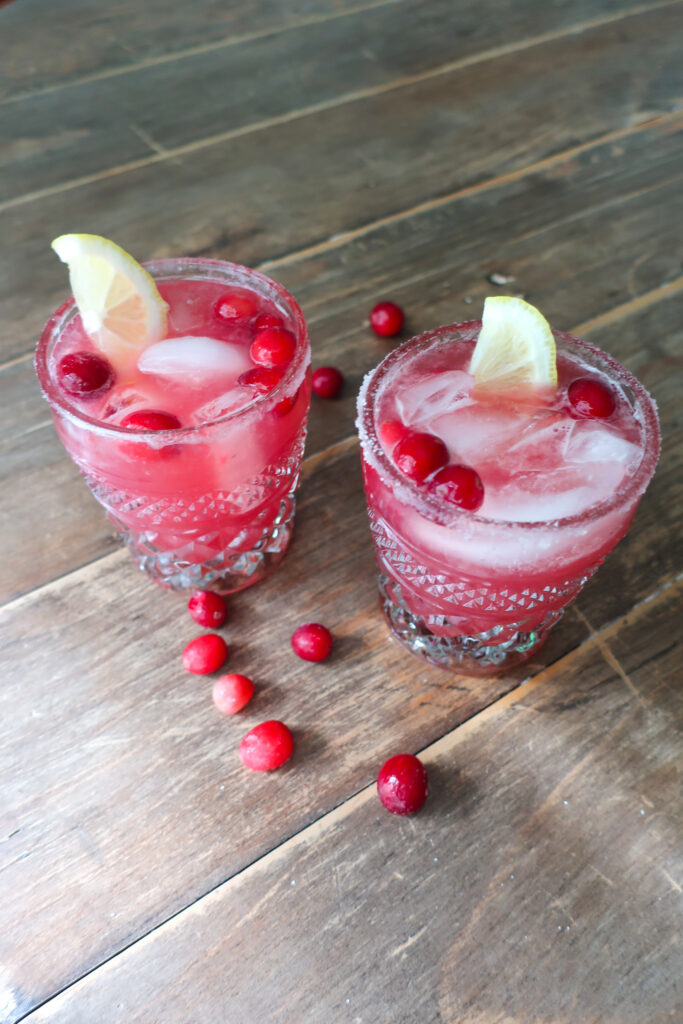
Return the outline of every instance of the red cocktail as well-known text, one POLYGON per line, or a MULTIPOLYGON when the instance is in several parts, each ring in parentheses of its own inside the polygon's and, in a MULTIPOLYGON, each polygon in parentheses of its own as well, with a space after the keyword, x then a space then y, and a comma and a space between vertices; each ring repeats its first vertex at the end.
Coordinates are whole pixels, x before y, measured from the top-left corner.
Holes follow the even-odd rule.
POLYGON ((659 449, 659 429, 654 402, 635 378, 607 354, 569 335, 553 332, 557 348, 557 386, 545 393, 490 393, 478 390, 468 369, 482 323, 477 321, 440 328, 402 344, 365 378, 358 400, 358 423, 369 515, 378 565, 381 603, 392 632, 412 651, 431 662, 473 675, 502 671, 529 657, 540 646, 553 624, 627 530, 656 465, 659 449))
POLYGON ((163 337, 118 361, 107 380, 96 360, 109 364, 86 331, 73 298, 66 302, 47 323, 38 346, 35 365, 61 440, 138 563, 157 582, 173 588, 202 586, 229 592, 257 582, 281 561, 290 539, 310 400, 310 350, 304 318, 295 300, 282 287, 254 270, 225 262, 192 258, 158 260, 146 265, 169 309, 163 337), (100 377, 88 391, 93 366, 100 377))

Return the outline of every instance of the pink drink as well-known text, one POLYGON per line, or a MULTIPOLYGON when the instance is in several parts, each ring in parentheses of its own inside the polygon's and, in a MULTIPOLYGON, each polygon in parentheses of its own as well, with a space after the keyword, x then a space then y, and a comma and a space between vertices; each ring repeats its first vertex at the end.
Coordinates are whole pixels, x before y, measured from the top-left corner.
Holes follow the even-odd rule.
POLYGON ((481 323, 472 322, 438 329, 402 344, 365 378, 358 403, 365 487, 380 579, 380 601, 392 631, 409 649, 431 662, 473 675, 501 671, 528 658, 630 525, 640 499, 654 471, 659 451, 659 428, 654 403, 636 379, 610 357, 587 343, 557 332, 558 391, 541 403, 476 397, 468 368, 481 323), (476 470, 484 487, 484 501, 475 513, 462 509, 434 491, 433 478, 415 483, 399 471, 392 458, 397 432, 405 428, 436 435, 445 443, 451 463, 465 464, 476 470), (570 406, 567 387, 580 377, 599 381, 615 397, 614 410, 607 418, 585 418, 570 406))
POLYGON ((229 263, 199 259, 167 259, 146 264, 169 308, 167 338, 145 349, 131 367, 117 373, 113 386, 83 397, 68 394, 62 385, 60 364, 66 353, 95 351, 71 299, 56 312, 46 326, 37 349, 35 365, 61 440, 140 566, 157 582, 176 589, 199 586, 230 592, 258 581, 281 561, 293 531, 294 497, 303 453, 310 396, 310 350, 305 322, 296 301, 281 287, 255 271, 229 263), (264 313, 276 319, 295 338, 294 353, 286 365, 265 371, 250 358, 250 347, 264 313), (238 315, 226 321, 215 313, 216 301, 227 294, 238 297, 238 315), (150 411, 161 412, 180 425, 167 429, 139 429, 150 411))

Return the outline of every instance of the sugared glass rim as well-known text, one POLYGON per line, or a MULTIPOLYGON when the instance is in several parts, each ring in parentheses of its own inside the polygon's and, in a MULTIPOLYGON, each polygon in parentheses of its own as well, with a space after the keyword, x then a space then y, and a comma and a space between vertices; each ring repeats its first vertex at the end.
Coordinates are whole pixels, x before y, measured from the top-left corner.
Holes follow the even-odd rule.
POLYGON ((454 526, 463 520, 492 527, 498 530, 507 528, 517 530, 560 529, 593 522, 643 494, 654 472, 662 445, 655 401, 635 376, 609 354, 588 342, 567 333, 552 330, 558 348, 598 366, 614 382, 630 390, 634 400, 634 413, 642 429, 642 456, 637 468, 611 497, 579 513, 564 518, 536 521, 514 521, 489 518, 453 505, 426 491, 399 471, 380 443, 375 424, 375 401, 382 383, 398 361, 453 334, 452 341, 474 340, 481 327, 480 319, 438 327, 406 341, 392 351, 364 377, 358 396, 356 421, 363 457, 403 504, 414 508, 426 518, 446 527, 454 526))
POLYGON ((170 437, 176 442, 189 439, 208 428, 251 414, 255 408, 274 400, 306 366, 310 358, 310 347, 306 322, 297 301, 282 285, 260 272, 239 264, 221 260, 198 257, 169 257, 149 261, 142 264, 156 280, 212 280, 249 289, 278 302, 293 322, 297 345, 295 353, 280 381, 271 391, 254 397, 249 403, 220 417, 197 424, 164 430, 150 431, 128 428, 113 424, 105 424, 74 406, 49 372, 49 354, 51 342, 56 340, 77 312, 75 300, 72 295, 55 311, 44 326, 35 351, 34 364, 43 395, 50 405, 58 410, 61 416, 77 425, 86 426, 92 433, 119 439, 124 436, 138 443, 152 443, 156 446, 164 445, 170 437))

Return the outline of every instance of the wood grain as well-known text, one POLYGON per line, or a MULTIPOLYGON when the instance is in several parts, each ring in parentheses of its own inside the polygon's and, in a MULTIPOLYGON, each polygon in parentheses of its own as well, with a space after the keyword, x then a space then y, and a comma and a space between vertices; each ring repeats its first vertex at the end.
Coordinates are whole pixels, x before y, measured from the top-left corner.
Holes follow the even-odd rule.
POLYGON ((678 686, 680 644, 672 644, 682 609, 680 585, 659 597, 422 752, 433 786, 427 806, 415 819, 394 819, 381 809, 372 785, 28 1017, 30 1022, 160 1022, 192 1024, 208 1021, 376 1021, 475 1024, 543 1024, 571 1020, 581 1024, 669 1024, 680 1010, 681 776, 677 730, 683 723, 683 704, 678 686), (608 644, 629 685, 603 655, 608 644))
MULTIPOLYGON (((555 146, 570 124, 578 142, 581 121, 613 127, 675 108, 683 81, 677 44, 683 26, 682 6, 659 7, 630 17, 626 7, 613 22, 612 3, 595 2, 588 29, 575 5, 560 8, 527 4, 515 6, 513 18, 492 18, 500 3, 432 1, 427 18, 423 3, 406 0, 400 6, 400 31, 396 31, 397 5, 390 3, 242 41, 240 46, 203 51, 171 62, 151 63, 128 73, 49 91, 0 108, 0 202, 146 160, 163 165, 175 157, 193 163, 200 148, 253 132, 252 161, 263 155, 262 131, 275 124, 397 90, 416 88, 428 120, 412 130, 421 149, 462 148, 463 131, 474 135, 491 160, 503 140, 491 146, 492 125, 506 124, 505 135, 526 150, 539 136, 549 145, 548 122, 557 122, 555 146), (498 84, 502 76, 509 78, 509 107, 514 123, 506 123, 498 84), (552 90, 537 90, 538 75, 553 82, 552 90)), ((381 180, 388 174, 386 128, 378 128, 369 116, 362 135, 375 131, 374 146, 362 168, 381 180)), ((324 140, 317 131, 297 146, 299 155, 319 171, 324 140)), ((453 161, 443 160, 444 190, 454 176, 453 161)), ((393 104, 392 121, 405 121, 406 106, 393 104)))

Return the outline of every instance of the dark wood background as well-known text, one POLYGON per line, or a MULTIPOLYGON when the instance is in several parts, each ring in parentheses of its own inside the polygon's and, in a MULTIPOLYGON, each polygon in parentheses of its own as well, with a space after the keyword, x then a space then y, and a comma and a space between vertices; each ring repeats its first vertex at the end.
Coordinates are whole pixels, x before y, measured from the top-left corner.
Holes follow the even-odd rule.
POLYGON ((683 296, 681 264, 683 17, 681 2, 498 0, 165 1, 17 0, 0 8, 0 468, 5 551, 0 566, 2 678, 0 701, 0 1020, 8 1022, 215 1024, 662 1024, 683 1020, 681 765, 681 563, 683 296), (559 328, 583 334, 631 367, 658 401, 664 439, 661 463, 631 531, 566 615, 534 662, 508 677, 471 680, 422 666, 389 640, 379 614, 353 422, 357 385, 391 346, 370 334, 366 314, 379 298, 393 298, 407 309, 408 333, 480 314, 492 270, 501 272, 559 328), (339 401, 314 400, 294 544, 277 575, 232 600, 225 635, 234 650, 229 668, 254 676, 258 695, 241 716, 223 719, 210 704, 210 682, 183 673, 179 653, 195 632, 181 598, 153 587, 132 566, 58 442, 33 374, 32 353, 41 325, 64 296, 67 280, 48 243, 65 230, 108 234, 140 259, 189 253, 222 257, 262 268, 295 292, 310 324, 314 365, 337 364, 347 379, 339 401), (400 750, 421 753, 433 788, 426 809, 413 819, 394 819, 378 804, 373 782, 384 758, 400 750), (298 744, 290 765, 264 777, 244 771, 235 751, 246 729, 271 716, 290 723, 298 744), (296 660, 288 645, 292 629, 310 618, 327 623, 337 638, 332 659, 318 667, 296 660))

